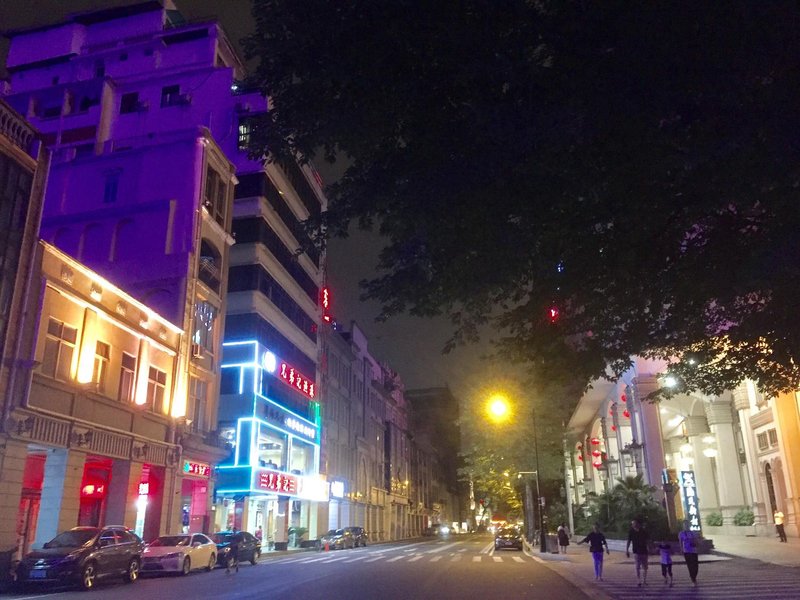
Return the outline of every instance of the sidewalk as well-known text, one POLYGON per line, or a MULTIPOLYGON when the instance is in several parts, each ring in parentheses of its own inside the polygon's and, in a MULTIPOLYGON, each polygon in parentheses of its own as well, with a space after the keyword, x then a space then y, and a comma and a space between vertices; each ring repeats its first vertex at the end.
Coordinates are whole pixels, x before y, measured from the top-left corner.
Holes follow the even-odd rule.
MULTIPOLYGON (((610 600, 611 598, 603 588, 633 585, 633 558, 627 558, 625 552, 625 542, 620 540, 609 540, 610 554, 604 556, 604 577, 606 584, 597 585, 594 579, 592 558, 586 545, 578 546, 574 540, 568 548, 567 554, 540 553, 537 546, 531 547, 526 544, 526 550, 536 561, 546 565, 566 578, 593 600, 610 600)), ((800 539, 791 537, 787 543, 780 543, 776 538, 715 535, 713 539, 715 547, 711 554, 700 554, 701 573, 703 564, 724 563, 736 557, 758 560, 782 566, 800 567, 800 539)), ((684 591, 683 587, 689 589, 682 555, 676 552, 673 556, 676 581, 676 591, 684 591)), ((650 581, 657 587, 661 582, 660 555, 651 555, 650 560, 650 581)))

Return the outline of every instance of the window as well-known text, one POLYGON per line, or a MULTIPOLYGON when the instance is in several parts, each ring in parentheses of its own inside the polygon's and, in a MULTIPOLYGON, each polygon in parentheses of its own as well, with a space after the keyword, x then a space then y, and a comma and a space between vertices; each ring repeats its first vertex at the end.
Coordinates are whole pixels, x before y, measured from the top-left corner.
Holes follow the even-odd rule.
POLYGON ((205 301, 200 301, 195 304, 194 332, 192 338, 192 343, 212 355, 214 354, 214 333, 215 325, 218 309, 211 304, 205 301))
POLYGON ((94 65, 94 77, 101 78, 105 76, 105 66, 103 60, 97 60, 94 65))
POLYGON ((99 543, 100 547, 111 546, 117 544, 117 538, 114 530, 109 529, 102 532, 99 539, 99 543))
POLYGON ((93 376, 92 381, 96 384, 98 393, 104 393, 110 356, 110 348, 109 344, 99 341, 96 344, 96 350, 94 364, 93 376))
POLYGON ((119 55, 119 60, 122 61, 127 61, 128 57, 128 56, 127 52, 124 52, 119 55))
POLYGON ((226 223, 227 201, 227 187, 226 183, 219 174, 213 169, 209 167, 207 170, 204 205, 212 217, 219 224, 225 228, 226 223))
POLYGON ((770 428, 767 432, 770 447, 774 447, 778 445, 778 443, 777 432, 775 428, 771 429, 770 428))
POLYGON ((165 408, 164 403, 166 384, 166 372, 160 370, 154 367, 149 368, 147 395, 147 405, 156 412, 163 413, 165 408))
POLYGON ((116 202, 118 193, 121 172, 118 170, 107 172, 104 185, 103 202, 107 204, 116 202))
POLYGON ((133 356, 127 353, 123 353, 121 363, 119 390, 119 400, 122 402, 132 402, 133 398, 135 375, 137 359, 133 356))
POLYGON ((179 85, 170 85, 162 88, 161 93, 161 107, 173 106, 179 104, 181 98, 179 85))
POLYGON ((139 97, 138 92, 124 93, 121 98, 120 109, 120 113, 123 114, 135 112, 140 108, 139 97))
POLYGON ((46 375, 60 380, 67 381, 71 378, 71 369, 77 338, 77 329, 51 317, 49 320, 41 368, 41 372, 46 375))
POLYGON ((768 441, 766 433, 758 433, 757 436, 757 442, 759 450, 764 450, 768 449, 768 441))
POLYGON ((208 386, 207 382, 199 378, 192 376, 190 379, 188 404, 186 417, 191 421, 191 429, 195 431, 204 431, 208 428, 205 421, 207 398, 207 392, 208 386))
POLYGON ((239 123, 238 128, 238 149, 241 151, 245 151, 249 148, 252 129, 251 121, 242 119, 239 123))

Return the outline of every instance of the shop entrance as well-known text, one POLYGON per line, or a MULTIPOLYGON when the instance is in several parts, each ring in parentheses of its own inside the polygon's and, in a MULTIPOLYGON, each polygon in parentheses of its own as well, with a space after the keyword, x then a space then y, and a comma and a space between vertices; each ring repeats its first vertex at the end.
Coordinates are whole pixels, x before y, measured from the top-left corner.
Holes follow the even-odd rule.
POLYGON ((184 533, 209 533, 209 522, 207 502, 208 502, 208 481, 204 479, 197 479, 184 477, 181 484, 182 512, 182 527, 184 533))
POLYGON ((17 536, 17 547, 20 556, 24 556, 29 550, 35 538, 37 521, 40 507, 46 455, 42 453, 29 453, 26 458, 22 490, 18 511, 16 532, 17 536))
POLYGON ((102 525, 104 521, 107 495, 113 461, 107 458, 92 456, 86 458, 80 491, 80 500, 78 520, 78 526, 87 526, 98 527, 102 525))

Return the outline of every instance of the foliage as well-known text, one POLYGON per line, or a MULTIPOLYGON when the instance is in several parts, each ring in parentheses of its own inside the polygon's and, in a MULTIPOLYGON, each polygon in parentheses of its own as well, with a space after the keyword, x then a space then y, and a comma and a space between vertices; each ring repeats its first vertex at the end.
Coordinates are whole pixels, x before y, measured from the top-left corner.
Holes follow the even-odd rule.
POLYGON ((754 524, 755 520, 755 516, 753 512, 747 508, 743 508, 736 513, 733 518, 734 524, 738 526, 750 526, 754 524))
POLYGON ((599 523, 606 535, 612 537, 625 537, 630 527, 630 522, 636 518, 640 519, 648 529, 652 539, 666 539, 669 534, 666 512, 653 496, 655 488, 644 483, 642 474, 618 479, 614 487, 599 494, 589 494, 576 519, 576 528, 580 527, 580 531, 588 531, 594 523, 599 523))
POLYGON ((795 108, 800 87, 798 3, 699 0, 691 4, 577 0, 426 2, 419 0, 305 0, 254 0, 255 33, 244 42, 248 57, 259 59, 252 83, 270 98, 271 111, 254 125, 252 155, 338 159, 345 175, 328 188, 329 210, 315 226, 320 236, 344 234, 350 222, 377 226, 387 241, 376 278, 365 283, 365 295, 383 303, 385 317, 404 311, 423 316, 447 313, 454 323, 453 344, 475 339, 481 326, 490 323, 499 333, 499 350, 551 381, 580 381, 625 371, 632 355, 680 358, 674 369, 686 386, 716 394, 749 376, 767 393, 800 387, 800 324, 793 311, 800 289, 797 190, 800 179, 800 113, 795 108), (552 306, 560 313, 553 324, 547 316, 552 306))
POLYGON ((706 517, 706 526, 722 526, 723 522, 723 515, 719 512, 710 512, 706 517))

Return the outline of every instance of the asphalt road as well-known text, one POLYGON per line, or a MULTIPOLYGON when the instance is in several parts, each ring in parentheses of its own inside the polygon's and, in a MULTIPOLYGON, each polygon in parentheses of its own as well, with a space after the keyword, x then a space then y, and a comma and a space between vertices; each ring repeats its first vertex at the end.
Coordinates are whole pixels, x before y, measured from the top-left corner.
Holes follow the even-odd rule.
POLYGON ((222 598, 234 600, 262 599, 269 597, 285 597, 306 600, 369 600, 482 599, 504 597, 526 598, 543 597, 581 600, 588 597, 564 578, 523 552, 508 550, 495 552, 489 536, 457 536, 421 542, 382 544, 362 548, 319 553, 309 552, 281 556, 263 557, 257 565, 243 564, 238 573, 228 575, 222 568, 209 573, 195 572, 186 577, 147 577, 131 585, 113 582, 99 585, 95 591, 88 593, 70 590, 51 592, 33 590, 10 596, 18 600, 107 598, 115 600, 140 600, 144 598, 160 600, 222 598))

